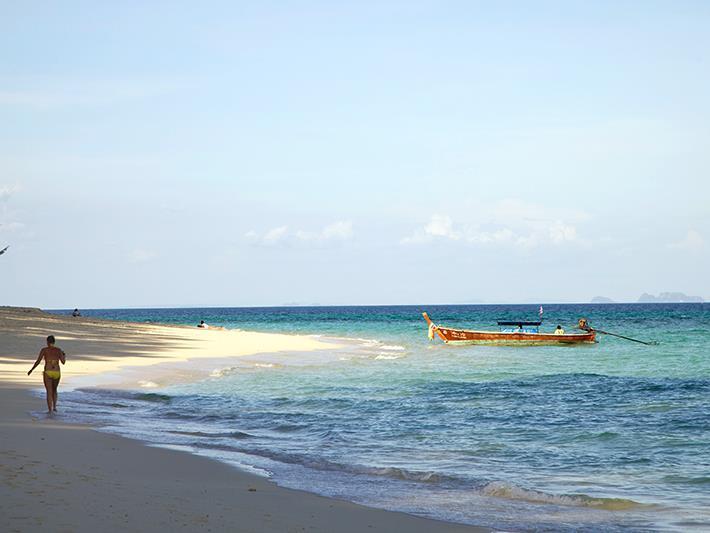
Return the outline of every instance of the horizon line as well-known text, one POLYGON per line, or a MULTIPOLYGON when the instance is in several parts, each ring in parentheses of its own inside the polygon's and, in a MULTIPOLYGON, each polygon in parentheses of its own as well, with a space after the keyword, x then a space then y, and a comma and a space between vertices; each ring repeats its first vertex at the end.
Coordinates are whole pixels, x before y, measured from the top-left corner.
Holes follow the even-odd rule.
MULTIPOLYGON (((702 305, 710 302, 704 300, 699 302, 650 302, 628 301, 598 302, 556 302, 552 301, 535 303, 489 302, 465 303, 387 304, 280 304, 258 305, 236 305, 232 306, 218 305, 173 305, 101 307, 35 307, 43 311, 71 311, 75 309, 82 309, 86 311, 101 310, 182 309, 255 309, 278 308, 326 308, 349 307, 420 307, 424 308, 428 306, 436 307, 451 306, 509 306, 584 305, 608 306, 619 305, 648 305, 679 304, 702 305)), ((1 306, 7 308, 25 309, 29 306, 1 306)))

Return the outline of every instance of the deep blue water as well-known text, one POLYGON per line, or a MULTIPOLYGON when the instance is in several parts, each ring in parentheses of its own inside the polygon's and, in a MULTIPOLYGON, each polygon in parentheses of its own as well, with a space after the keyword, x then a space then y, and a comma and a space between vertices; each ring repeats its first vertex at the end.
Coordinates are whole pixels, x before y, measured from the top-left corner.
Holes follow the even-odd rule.
POLYGON ((84 388, 64 395, 75 418, 101 423, 106 429, 161 444, 176 446, 268 472, 277 483, 373 505, 509 530, 710 530, 710 304, 545 305, 545 329, 572 328, 582 316, 601 329, 659 343, 651 347, 601 335, 599 344, 573 347, 448 346, 428 341, 421 311, 426 310, 438 324, 493 330, 497 319, 537 319, 537 305, 421 306, 84 310, 83 315, 122 320, 174 324, 207 324, 247 330, 317 335, 338 341, 340 347, 311 354, 267 354, 227 360, 215 366, 207 379, 135 391, 118 391, 84 388))

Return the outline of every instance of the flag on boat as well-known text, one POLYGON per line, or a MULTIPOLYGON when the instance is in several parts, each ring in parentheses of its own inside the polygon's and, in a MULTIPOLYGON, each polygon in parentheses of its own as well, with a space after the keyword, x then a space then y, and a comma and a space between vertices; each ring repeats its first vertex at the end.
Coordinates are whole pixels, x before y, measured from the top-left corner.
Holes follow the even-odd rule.
POLYGON ((543 311, 544 313, 543 306, 540 306, 539 311, 539 317, 542 318, 543 316, 543 311))

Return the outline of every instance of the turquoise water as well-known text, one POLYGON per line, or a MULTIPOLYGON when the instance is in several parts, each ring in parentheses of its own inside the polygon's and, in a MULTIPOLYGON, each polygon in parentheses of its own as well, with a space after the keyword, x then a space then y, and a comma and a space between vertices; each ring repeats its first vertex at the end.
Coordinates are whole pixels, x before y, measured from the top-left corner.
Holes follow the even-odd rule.
POLYGON ((182 447, 270 475, 277 483, 381 507, 507 530, 709 530, 710 521, 710 334, 707 329, 710 307, 706 304, 545 305, 545 329, 552 330, 558 323, 570 330, 583 315, 597 328, 659 343, 651 347, 602 335, 596 345, 553 347, 448 346, 428 341, 421 311, 426 310, 438 324, 493 330, 498 319, 537 319, 537 306, 461 306, 217 309, 94 310, 83 314, 124 320, 195 324, 203 318, 208 324, 250 330, 320 335, 325 341, 336 338, 342 347, 309 354, 265 354, 226 361, 212 368, 210 378, 159 389, 132 391, 81 389, 63 395, 74 418, 101 424, 106 429, 159 444, 182 447))

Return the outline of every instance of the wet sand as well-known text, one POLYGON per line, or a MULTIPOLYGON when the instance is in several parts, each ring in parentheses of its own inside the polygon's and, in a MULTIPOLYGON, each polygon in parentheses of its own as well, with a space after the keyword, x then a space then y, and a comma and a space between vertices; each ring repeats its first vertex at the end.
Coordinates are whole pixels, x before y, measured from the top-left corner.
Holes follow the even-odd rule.
POLYGON ((382 532, 481 531, 485 529, 436 521, 395 512, 379 510, 277 486, 268 480, 219 462, 179 451, 150 447, 138 441, 95 431, 89 426, 62 423, 61 389, 75 381, 101 377, 124 366, 136 367, 203 357, 236 357, 263 352, 299 352, 333 347, 311 337, 137 324, 50 315, 34 309, 0 308, 0 515, 3 531, 151 531, 340 532, 378 531, 382 532), (48 418, 44 401, 29 392, 41 387, 41 366, 28 378, 26 374, 49 333, 68 354, 59 391, 59 415, 48 418))

